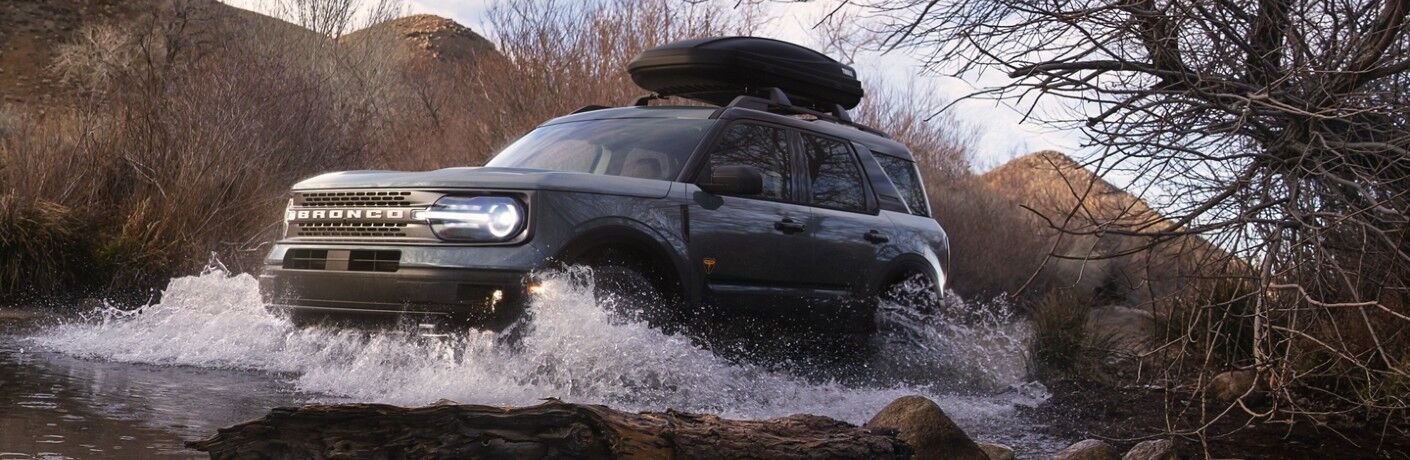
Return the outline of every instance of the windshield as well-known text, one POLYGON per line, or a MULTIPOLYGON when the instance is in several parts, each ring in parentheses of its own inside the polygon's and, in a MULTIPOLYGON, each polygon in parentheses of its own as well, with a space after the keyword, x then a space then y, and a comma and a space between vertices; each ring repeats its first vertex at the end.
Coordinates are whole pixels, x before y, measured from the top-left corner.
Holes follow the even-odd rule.
POLYGON ((664 180, 674 180, 714 120, 662 118, 624 118, 569 122, 539 127, 505 148, 490 161, 486 166, 538 169, 611 175, 664 180))

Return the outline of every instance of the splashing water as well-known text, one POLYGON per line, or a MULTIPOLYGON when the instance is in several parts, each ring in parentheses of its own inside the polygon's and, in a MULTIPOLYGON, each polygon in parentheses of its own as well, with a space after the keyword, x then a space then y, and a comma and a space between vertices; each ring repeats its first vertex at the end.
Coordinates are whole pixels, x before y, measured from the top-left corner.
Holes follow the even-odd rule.
POLYGON ((681 336, 667 335, 642 323, 619 318, 597 304, 591 290, 573 276, 550 274, 529 307, 530 319, 519 325, 515 341, 494 333, 471 331, 449 337, 429 338, 400 333, 296 326, 264 309, 254 277, 211 269, 200 275, 171 280, 160 302, 130 312, 107 307, 88 321, 69 323, 40 331, 28 340, 51 350, 86 358, 120 362, 262 371, 290 380, 294 388, 334 402, 354 400, 418 406, 444 398, 466 403, 527 406, 549 396, 575 402, 607 404, 623 410, 679 410, 716 413, 734 418, 760 418, 810 412, 861 424, 893 398, 920 393, 938 402, 955 420, 980 439, 1012 439, 1014 406, 1037 404, 1047 397, 1040 385, 1025 383, 1023 345, 1029 331, 998 308, 973 308, 959 303, 940 310, 960 313, 921 313, 896 305, 883 306, 879 332, 872 342, 879 350, 865 371, 882 376, 863 384, 805 378, 783 371, 724 359, 681 336))

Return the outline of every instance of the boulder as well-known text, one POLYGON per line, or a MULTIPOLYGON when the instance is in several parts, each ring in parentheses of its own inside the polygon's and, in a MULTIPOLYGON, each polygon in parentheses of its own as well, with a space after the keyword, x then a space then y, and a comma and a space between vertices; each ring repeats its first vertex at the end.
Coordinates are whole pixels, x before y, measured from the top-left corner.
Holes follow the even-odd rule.
POLYGON ((1115 448, 1111 445, 1103 441, 1092 439, 1088 439, 1073 444, 1054 455, 1053 460, 1120 460, 1120 456, 1115 448))
POLYGON ((981 450, 987 455, 989 460, 1015 460, 1016 456, 1012 448, 1002 444, 982 442, 978 444, 981 450))
POLYGON ((883 428, 896 430, 900 439, 914 449, 916 459, 988 460, 988 456, 963 430, 950 419, 936 403, 922 396, 912 395, 899 398, 890 403, 864 425, 868 428, 883 428))
POLYGON ((1249 370, 1226 371, 1217 375, 1208 384, 1208 394, 1217 401, 1226 404, 1231 404, 1252 390, 1256 384, 1256 372, 1249 370))
POLYGON ((1175 460, 1178 458, 1173 441, 1166 439, 1148 440, 1137 444, 1122 457, 1122 460, 1175 460))

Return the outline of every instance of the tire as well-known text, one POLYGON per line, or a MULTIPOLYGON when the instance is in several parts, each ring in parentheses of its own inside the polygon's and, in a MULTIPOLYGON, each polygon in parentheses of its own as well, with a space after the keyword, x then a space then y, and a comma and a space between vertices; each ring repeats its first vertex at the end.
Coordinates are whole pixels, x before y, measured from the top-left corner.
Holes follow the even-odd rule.
POLYGON ((926 312, 932 312, 939 308, 942 302, 940 295, 936 292, 935 285, 928 276, 916 273, 893 282, 881 291, 877 297, 879 301, 890 302, 905 308, 926 312))
POLYGON ((592 266, 594 294, 600 306, 633 321, 644 321, 654 327, 670 329, 674 329, 680 324, 680 320, 674 297, 660 288, 658 284, 640 270, 629 266, 613 264, 592 266))

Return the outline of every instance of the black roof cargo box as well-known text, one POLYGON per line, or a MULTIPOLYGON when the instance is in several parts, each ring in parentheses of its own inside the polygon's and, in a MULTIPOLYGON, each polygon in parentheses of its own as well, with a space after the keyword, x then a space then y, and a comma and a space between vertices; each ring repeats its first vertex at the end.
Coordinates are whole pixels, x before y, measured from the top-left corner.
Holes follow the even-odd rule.
POLYGON ((664 96, 679 96, 723 106, 739 95, 767 95, 765 88, 774 87, 783 91, 794 104, 830 112, 840 105, 846 109, 855 108, 863 95, 863 90, 852 68, 811 49, 783 41, 753 37, 712 37, 678 41, 647 50, 628 64, 628 70, 635 84, 664 96))

